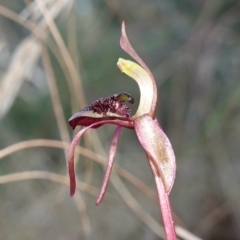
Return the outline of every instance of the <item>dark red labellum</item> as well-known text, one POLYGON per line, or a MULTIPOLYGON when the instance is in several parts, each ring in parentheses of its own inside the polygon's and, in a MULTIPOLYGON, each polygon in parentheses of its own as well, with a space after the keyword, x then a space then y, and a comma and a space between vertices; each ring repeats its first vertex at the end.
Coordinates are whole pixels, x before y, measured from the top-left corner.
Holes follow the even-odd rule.
MULTIPOLYGON (((125 121, 129 121, 131 117, 130 114, 131 114, 131 110, 127 105, 123 104, 125 102, 134 103, 134 99, 128 93, 124 92, 121 93, 112 95, 112 96, 105 98, 106 99, 101 98, 92 103, 91 105, 86 107, 75 114, 69 119, 69 124, 74 130, 77 125, 84 126, 88 126, 99 121, 105 120, 109 120, 118 119, 125 121)), ((100 125, 96 125, 95 128, 102 126, 100 125)))

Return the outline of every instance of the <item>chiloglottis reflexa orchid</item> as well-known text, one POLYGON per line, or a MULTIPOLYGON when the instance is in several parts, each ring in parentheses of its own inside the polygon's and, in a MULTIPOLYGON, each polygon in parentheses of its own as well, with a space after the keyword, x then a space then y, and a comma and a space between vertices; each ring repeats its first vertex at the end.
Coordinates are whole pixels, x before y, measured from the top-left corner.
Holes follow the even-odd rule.
POLYGON ((161 209, 165 232, 168 239, 176 239, 175 229, 173 223, 168 195, 170 192, 174 182, 176 169, 175 156, 170 142, 160 126, 157 119, 155 118, 157 99, 157 90, 155 80, 149 69, 135 51, 130 43, 126 34, 124 21, 122 27, 122 35, 120 41, 121 48, 134 59, 137 63, 129 60, 119 59, 117 65, 121 71, 129 76, 136 81, 140 89, 140 101, 139 106, 135 114, 131 116, 129 107, 123 103, 128 102, 133 103, 133 98, 127 93, 123 93, 115 94, 105 99, 99 99, 87 107, 72 116, 69 120, 69 124, 73 129, 77 126, 85 126, 76 135, 70 145, 68 157, 68 167, 70 179, 70 195, 73 196, 76 188, 76 184, 74 166, 74 151, 79 140, 84 133, 90 128, 97 128, 105 124, 112 124, 117 125, 111 145, 107 167, 98 199, 97 198, 96 205, 99 205, 103 198, 108 184, 117 148, 118 141, 122 127, 135 130, 140 143, 144 149, 154 177, 158 193, 159 203, 161 209))

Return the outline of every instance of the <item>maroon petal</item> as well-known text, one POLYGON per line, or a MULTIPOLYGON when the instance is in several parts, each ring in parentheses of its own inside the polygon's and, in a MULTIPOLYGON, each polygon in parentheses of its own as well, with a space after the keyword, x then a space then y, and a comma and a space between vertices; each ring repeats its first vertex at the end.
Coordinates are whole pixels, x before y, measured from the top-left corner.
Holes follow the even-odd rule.
POLYGON ((149 115, 146 114, 139 117, 134 120, 134 125, 137 136, 147 155, 149 160, 151 161, 157 170, 158 175, 161 177, 164 184, 166 193, 170 192, 174 182, 175 178, 176 169, 175 156, 170 142, 165 134, 159 126, 157 120, 153 120, 149 115))
POLYGON ((68 157, 68 168, 70 180, 70 196, 73 196, 75 192, 76 187, 76 183, 74 165, 74 155, 75 149, 79 140, 84 133, 90 128, 95 128, 93 127, 100 126, 106 124, 112 124, 129 128, 133 128, 133 122, 129 122, 118 120, 101 120, 103 121, 96 122, 84 128, 78 132, 72 141, 69 148, 68 157))
POLYGON ((120 132, 122 128, 123 127, 118 126, 115 131, 113 139, 111 145, 109 153, 108 165, 107 166, 104 178, 102 184, 102 186, 98 197, 96 203, 96 205, 99 205, 101 202, 105 194, 107 186, 108 186, 110 176, 112 169, 113 164, 116 153, 118 141, 119 140, 120 132))
POLYGON ((71 197, 75 194, 76 186, 75 172, 74 167, 74 155, 75 149, 79 140, 84 133, 85 132, 91 127, 91 126, 84 128, 78 132, 72 141, 70 147, 69 146, 68 159, 68 167, 70 182, 70 195, 71 197))

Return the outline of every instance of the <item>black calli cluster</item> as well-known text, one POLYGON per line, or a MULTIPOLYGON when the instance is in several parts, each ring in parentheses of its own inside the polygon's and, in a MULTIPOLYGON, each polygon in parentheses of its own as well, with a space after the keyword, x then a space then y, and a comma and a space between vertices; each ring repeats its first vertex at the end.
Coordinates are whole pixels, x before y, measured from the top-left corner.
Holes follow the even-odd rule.
POLYGON ((115 113, 121 116, 128 117, 130 117, 131 111, 131 109, 126 105, 122 103, 126 102, 126 101, 133 104, 134 103, 134 99, 128 93, 124 92, 121 93, 112 95, 111 96, 104 99, 105 98, 101 98, 92 103, 92 104, 84 109, 82 110, 85 111, 91 111, 95 112, 99 114, 107 115, 107 113, 115 113))

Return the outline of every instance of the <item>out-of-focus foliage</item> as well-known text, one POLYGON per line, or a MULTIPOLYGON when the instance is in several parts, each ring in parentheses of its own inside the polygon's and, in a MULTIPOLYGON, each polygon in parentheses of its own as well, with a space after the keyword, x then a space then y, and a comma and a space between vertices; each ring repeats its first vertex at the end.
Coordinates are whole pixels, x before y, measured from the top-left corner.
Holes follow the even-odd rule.
MULTIPOLYGON (((156 234, 133 209, 125 204, 122 183, 132 193, 147 214, 160 221, 157 203, 137 188, 121 175, 121 184, 112 176, 114 183, 107 188, 109 194, 99 207, 94 206, 96 192, 82 191, 74 200, 69 197, 68 181, 66 177, 66 159, 63 149, 55 148, 48 142, 35 144, 39 147, 33 147, 31 141, 25 144, 27 148, 14 152, 13 148, 6 154, 5 148, 25 140, 49 139, 69 142, 73 133, 67 125, 67 119, 84 105, 83 101, 89 104, 98 98, 125 91, 135 97, 136 103, 132 111, 137 109, 139 90, 134 82, 121 74, 116 65, 117 58, 127 56, 120 50, 119 43, 121 21, 125 20, 129 37, 136 49, 152 70, 157 81, 159 94, 157 115, 175 150, 177 162, 177 174, 176 181, 170 196, 177 223, 205 240, 240 239, 239 227, 240 221, 240 173, 240 125, 240 5, 238 0, 207 0, 203 1, 169 0, 149 1, 91 0, 55 0, 36 1, 0 0, 0 184, 0 239, 159 239, 156 234), (71 57, 67 56, 55 31, 59 31, 71 57), (56 29, 47 16, 55 19, 56 29), (26 175, 8 175, 26 171, 26 175), (71 58, 76 71, 71 71, 71 58), (49 176, 45 171, 59 174, 49 176), (33 180, 34 177, 46 180, 33 180), (46 7, 42 6, 45 1, 46 7)), ((118 165, 130 172, 155 191, 154 182, 145 157, 133 132, 123 130, 117 160, 118 165)), ((77 167, 77 174, 80 181, 99 188, 103 174, 103 167, 91 159, 80 155, 77 167)), ((106 126, 89 135, 82 141, 81 145, 105 157, 115 128, 106 126)))

